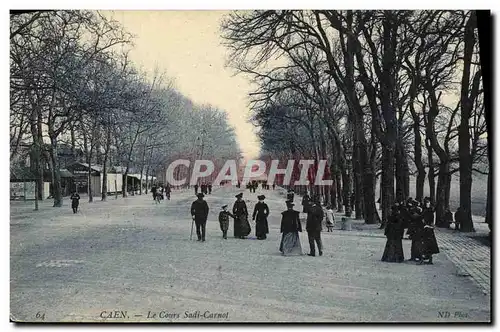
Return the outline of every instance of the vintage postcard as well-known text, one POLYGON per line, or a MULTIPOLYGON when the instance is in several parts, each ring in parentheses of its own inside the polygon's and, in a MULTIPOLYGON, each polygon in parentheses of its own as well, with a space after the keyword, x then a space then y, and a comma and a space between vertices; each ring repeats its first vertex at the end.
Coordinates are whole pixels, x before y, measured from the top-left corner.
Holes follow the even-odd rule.
POLYGON ((491 68, 489 54, 490 12, 470 10, 315 10, 12 10, 10 14, 10 321, 17 323, 91 322, 106 323, 318 323, 491 323, 491 210, 492 172, 488 115, 491 110, 491 68))

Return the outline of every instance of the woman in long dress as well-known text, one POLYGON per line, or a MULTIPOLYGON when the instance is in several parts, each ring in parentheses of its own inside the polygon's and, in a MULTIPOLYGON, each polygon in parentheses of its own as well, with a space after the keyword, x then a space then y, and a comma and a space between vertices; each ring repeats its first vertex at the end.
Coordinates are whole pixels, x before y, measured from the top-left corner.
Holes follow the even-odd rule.
POLYGON ((255 205, 253 214, 252 218, 256 223, 256 235, 257 239, 262 240, 266 239, 268 232, 269 234, 268 223, 267 218, 269 214, 269 209, 268 205, 264 202, 265 196, 260 194, 258 197, 259 202, 255 205))
POLYGON ((282 237, 279 250, 284 256, 288 256, 303 255, 302 249, 298 232, 302 232, 302 229, 299 217, 299 212, 294 210, 293 209, 294 203, 287 200, 287 211, 282 212, 281 229, 282 237))
POLYGON ((246 204, 242 199, 243 193, 241 193, 235 196, 237 199, 233 206, 233 215, 235 216, 234 221, 234 237, 242 239, 249 235, 251 231, 250 225, 248 221, 248 212, 246 204))
POLYGON ((397 206, 392 206, 392 214, 389 216, 387 225, 386 226, 385 233, 387 240, 384 252, 381 260, 388 262, 395 262, 400 263, 404 261, 404 255, 403 251, 402 240, 404 233, 404 224, 397 206))
POLYGON ((433 264, 432 255, 440 252, 435 235, 433 225, 430 220, 426 220, 424 228, 422 232, 422 260, 418 263, 422 264, 426 260, 425 264, 433 264))

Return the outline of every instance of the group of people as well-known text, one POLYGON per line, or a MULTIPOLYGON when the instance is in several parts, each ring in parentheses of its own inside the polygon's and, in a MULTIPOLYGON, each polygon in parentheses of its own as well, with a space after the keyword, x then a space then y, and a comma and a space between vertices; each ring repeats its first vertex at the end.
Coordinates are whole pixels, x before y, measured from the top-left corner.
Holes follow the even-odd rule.
POLYGON ((205 195, 213 193, 212 192, 212 184, 210 183, 202 183, 200 186, 197 184, 194 185, 195 195, 198 195, 198 189, 200 189, 200 192, 205 195))
MULTIPOLYGON (((249 215, 246 203, 243 199, 243 193, 240 193, 235 196, 236 200, 233 206, 232 213, 228 211, 228 205, 222 206, 222 210, 219 214, 219 223, 223 238, 227 240, 227 234, 229 227, 229 217, 234 219, 233 229, 235 238, 244 239, 251 233, 251 227, 248 218, 249 215)), ((206 226, 209 210, 207 202, 203 199, 205 195, 202 192, 197 194, 198 199, 192 203, 191 210, 191 214, 196 226, 196 230, 198 241, 204 242, 206 238, 206 226)), ((268 206, 264 201, 266 197, 263 195, 258 195, 258 202, 255 206, 252 216, 252 220, 254 220, 256 225, 256 236, 258 240, 265 240, 269 231, 267 218, 270 212, 268 206)))
POLYGON ((382 261, 393 262, 404 262, 404 256, 402 244, 402 240, 406 228, 408 238, 412 240, 411 247, 411 254, 410 261, 416 261, 420 264, 424 263, 429 264, 433 264, 432 259, 433 255, 439 253, 439 249, 434 232, 434 209, 428 197, 426 197, 423 202, 418 202, 410 198, 405 202, 395 203, 391 208, 391 214, 388 218, 387 224, 385 228, 385 233, 387 240, 384 252, 382 257, 382 261))
MULTIPOLYGON (((287 194, 287 210, 282 212, 281 227, 282 238, 279 249, 282 254, 286 256, 303 254, 299 237, 299 232, 302 232, 302 227, 300 219, 300 212, 293 209, 294 205, 294 193, 290 189, 287 194)), ((307 193, 303 198, 302 202, 303 208, 303 212, 307 214, 306 225, 306 229, 308 236, 310 251, 307 255, 312 257, 316 256, 316 247, 317 245, 319 257, 323 255, 323 247, 321 238, 322 224, 325 214, 321 206, 319 197, 314 195, 311 199, 307 193)))
POLYGON ((153 200, 158 203, 165 199, 165 195, 169 201, 171 197, 171 187, 169 183, 168 182, 165 186, 161 185, 153 185, 151 189, 151 192, 153 196, 153 200))

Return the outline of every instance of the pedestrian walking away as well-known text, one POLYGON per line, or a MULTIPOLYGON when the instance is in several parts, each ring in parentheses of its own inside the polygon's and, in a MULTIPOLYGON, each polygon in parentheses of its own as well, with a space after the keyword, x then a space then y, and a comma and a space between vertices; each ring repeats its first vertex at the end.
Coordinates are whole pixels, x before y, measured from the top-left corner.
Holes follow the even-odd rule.
POLYGON ((309 209, 310 201, 310 197, 308 193, 309 192, 306 192, 302 199, 302 203, 303 211, 301 212, 306 213, 307 213, 308 207, 309 209))
POLYGON ((256 223, 256 235, 257 239, 262 240, 266 239, 269 232, 267 218, 270 212, 268 205, 264 202, 265 196, 260 194, 258 197, 259 202, 255 205, 253 214, 252 218, 256 223))
POLYGON ((335 224, 335 221, 334 212, 331 206, 332 205, 328 205, 325 212, 326 216, 326 225, 328 232, 332 232, 335 224))
POLYGON ((234 215, 230 213, 227 209, 228 205, 224 205, 223 207, 222 205, 222 210, 219 214, 219 221, 221 230, 223 233, 223 238, 227 240, 227 233, 229 225, 229 217, 233 218, 234 220, 235 216, 234 215))
POLYGON ((72 202, 71 206, 72 206, 73 213, 76 214, 78 211, 79 202, 80 198, 79 194, 75 191, 74 191, 70 198, 72 202))
POLYGON ((167 183, 167 185, 165 187, 165 194, 168 200, 170 200, 171 196, 171 187, 169 183, 167 183))
POLYGON ((200 193, 197 195, 198 199, 192 203, 191 210, 191 214, 194 221, 196 225, 196 229, 198 241, 205 241, 206 225, 207 220, 209 211, 208 203, 203 199, 204 195, 203 193, 200 193))
POLYGON ((423 218, 421 214, 423 209, 416 207, 412 210, 411 219, 411 225, 413 230, 411 237, 411 254, 410 261, 419 261, 422 259, 423 239, 423 233, 424 227, 423 218))
POLYGON ((243 239, 251 233, 251 229, 250 225, 248 221, 248 212, 246 204, 242 198, 244 193, 240 193, 234 197, 238 198, 233 205, 233 215, 235 216, 234 221, 234 237, 237 238, 243 239))
POLYGON ((153 185, 151 189, 152 194, 153 196, 153 200, 156 201, 157 187, 156 185, 153 185))
POLYGON ((198 195, 198 188, 199 188, 198 184, 196 184, 194 185, 195 195, 198 195))
POLYGON ((306 230, 308 234, 308 238, 310 247, 310 253, 307 255, 314 257, 315 255, 315 243, 317 244, 320 257, 323 253, 322 241, 321 240, 322 223, 324 216, 323 211, 319 203, 319 197, 315 196, 312 201, 313 201, 312 205, 310 209, 307 217, 306 230))
POLYGON ((290 201, 286 201, 287 210, 282 213, 281 225, 280 230, 282 234, 282 238, 280 244, 279 250, 283 256, 292 256, 303 255, 302 249, 298 232, 302 232, 302 228, 299 216, 299 211, 293 210, 294 203, 290 201))
POLYGON ((392 208, 392 213, 388 218, 388 222, 385 228, 385 235, 387 238, 387 240, 381 261, 394 262, 400 263, 404 261, 404 255, 402 243, 402 239, 404 234, 404 226, 402 217, 398 207, 394 205, 392 208))

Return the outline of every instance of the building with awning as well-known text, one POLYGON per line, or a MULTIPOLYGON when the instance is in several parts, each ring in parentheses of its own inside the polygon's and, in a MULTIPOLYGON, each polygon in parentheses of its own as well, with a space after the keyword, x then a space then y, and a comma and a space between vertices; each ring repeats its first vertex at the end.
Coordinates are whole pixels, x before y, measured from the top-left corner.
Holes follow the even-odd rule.
MULTIPOLYGON (((88 193, 89 185, 89 179, 90 181, 90 186, 93 196, 98 196, 102 194, 103 184, 103 169, 101 165, 90 165, 86 163, 81 163, 77 162, 67 166, 68 170, 73 173, 76 188, 78 193, 88 193)), ((107 170, 107 194, 115 194, 122 191, 123 175, 117 172, 114 167, 109 167, 107 170)))
MULTIPOLYGON (((37 175, 32 171, 30 167, 24 167, 18 166, 10 168, 10 195, 11 199, 16 200, 21 199, 26 200, 35 199, 35 186, 38 179, 37 175)), ((66 169, 60 169, 61 184, 61 188, 63 196, 68 196, 74 188, 74 184, 73 180, 74 176, 71 172, 66 169)), ((43 175, 44 183, 43 188, 44 188, 42 197, 45 199, 52 195, 52 174, 50 170, 46 169, 43 175)))

